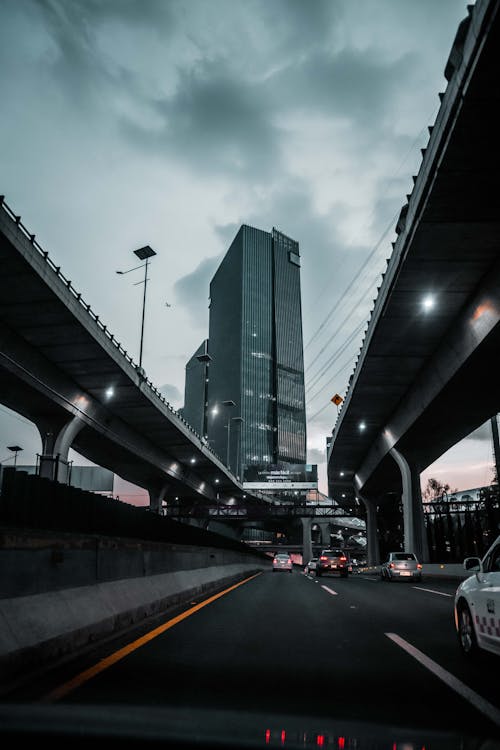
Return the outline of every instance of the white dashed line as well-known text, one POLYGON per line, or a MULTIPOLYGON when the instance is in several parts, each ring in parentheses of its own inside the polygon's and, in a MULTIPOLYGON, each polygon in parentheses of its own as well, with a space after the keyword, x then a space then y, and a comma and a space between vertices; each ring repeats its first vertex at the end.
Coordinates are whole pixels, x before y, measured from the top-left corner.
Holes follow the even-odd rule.
POLYGON ((329 593, 333 595, 338 595, 337 592, 324 585, 320 586, 329 593))
POLYGON ((452 594, 446 593, 421 587, 413 586, 413 588, 424 591, 448 597, 452 597, 454 595, 452 594))
POLYGON ((479 695, 453 675, 416 648, 395 633, 384 633, 389 638, 456 692, 497 725, 500 726, 500 710, 479 695))

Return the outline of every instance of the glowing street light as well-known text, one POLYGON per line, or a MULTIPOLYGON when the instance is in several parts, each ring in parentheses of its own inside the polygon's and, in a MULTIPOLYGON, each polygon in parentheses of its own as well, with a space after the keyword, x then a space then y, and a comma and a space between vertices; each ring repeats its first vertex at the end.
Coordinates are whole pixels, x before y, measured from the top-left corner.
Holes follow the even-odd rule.
POLYGON ((428 312, 435 307, 435 299, 433 295, 429 294, 422 299, 422 307, 425 312, 428 312))

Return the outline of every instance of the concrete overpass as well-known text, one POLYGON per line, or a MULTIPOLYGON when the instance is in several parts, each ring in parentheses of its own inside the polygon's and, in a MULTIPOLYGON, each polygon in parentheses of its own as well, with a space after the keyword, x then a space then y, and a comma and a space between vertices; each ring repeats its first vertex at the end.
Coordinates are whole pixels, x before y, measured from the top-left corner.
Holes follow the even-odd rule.
MULTIPOLYGON (((149 491, 152 510, 159 511, 163 500, 192 503, 197 499, 224 502, 243 495, 242 485, 204 441, 172 407, 125 350, 38 243, 1 196, 0 201, 0 402, 33 422, 40 433, 43 449, 40 459, 40 475, 63 481, 67 478, 69 448, 73 448, 84 457, 149 491)), ((264 496, 246 491, 247 501, 264 502, 264 496)))
POLYGON ((347 507, 360 500, 366 505, 370 561, 378 562, 376 507, 387 492, 402 493, 405 549, 415 551, 425 561, 428 555, 420 495, 420 473, 452 446, 500 411, 498 358, 500 350, 500 220, 498 178, 500 162, 498 70, 500 66, 500 13, 498 0, 478 0, 460 24, 445 69, 447 84, 435 123, 429 129, 429 139, 412 192, 408 195, 396 226, 397 239, 374 305, 359 356, 333 432, 327 455, 329 494, 338 498, 343 490, 347 507))

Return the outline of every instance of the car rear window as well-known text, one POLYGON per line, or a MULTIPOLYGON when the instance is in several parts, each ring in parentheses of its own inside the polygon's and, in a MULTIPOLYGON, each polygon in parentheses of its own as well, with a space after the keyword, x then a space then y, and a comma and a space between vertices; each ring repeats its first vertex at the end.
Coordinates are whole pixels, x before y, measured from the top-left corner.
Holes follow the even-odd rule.
POLYGON ((413 561, 416 559, 414 554, 410 553, 395 553, 393 557, 393 559, 397 560, 406 561, 413 561))

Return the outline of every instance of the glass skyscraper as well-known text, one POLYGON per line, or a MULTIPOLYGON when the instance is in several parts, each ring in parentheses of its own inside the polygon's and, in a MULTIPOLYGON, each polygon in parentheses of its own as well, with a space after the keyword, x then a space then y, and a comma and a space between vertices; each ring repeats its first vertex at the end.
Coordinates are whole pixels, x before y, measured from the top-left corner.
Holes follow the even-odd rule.
POLYGON ((210 284, 209 336, 208 345, 209 356, 206 425, 209 444, 236 475, 243 478, 247 469, 292 464, 306 464, 306 428, 299 244, 275 229, 270 233, 242 224, 210 284))

